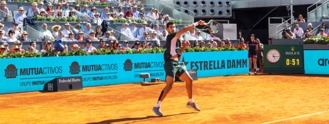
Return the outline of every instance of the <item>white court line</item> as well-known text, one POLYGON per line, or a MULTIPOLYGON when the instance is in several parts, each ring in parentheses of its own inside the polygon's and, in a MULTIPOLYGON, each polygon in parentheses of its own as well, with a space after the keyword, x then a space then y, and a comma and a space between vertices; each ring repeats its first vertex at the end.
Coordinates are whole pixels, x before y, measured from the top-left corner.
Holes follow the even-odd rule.
POLYGON ((271 121, 269 122, 265 122, 261 124, 271 124, 285 121, 297 119, 301 118, 308 117, 316 115, 319 115, 324 113, 329 112, 329 110, 325 110, 327 111, 323 111, 307 114, 301 115, 293 117, 283 119, 271 121))

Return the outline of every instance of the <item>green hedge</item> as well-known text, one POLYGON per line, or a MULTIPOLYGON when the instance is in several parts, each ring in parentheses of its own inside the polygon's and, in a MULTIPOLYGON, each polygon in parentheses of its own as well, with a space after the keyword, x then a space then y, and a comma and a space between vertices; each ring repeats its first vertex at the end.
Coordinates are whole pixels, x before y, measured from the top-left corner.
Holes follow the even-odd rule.
POLYGON ((307 38, 304 40, 304 44, 329 44, 329 37, 319 36, 313 36, 309 38, 307 38))
MULTIPOLYGON (((46 53, 33 53, 27 52, 13 53, 9 53, 2 55, 0 55, 0 58, 17 58, 36 57, 40 57, 59 56, 77 56, 96 55, 100 55, 119 54, 147 54, 162 53, 166 50, 162 48, 153 48, 151 49, 132 50, 128 50, 122 51, 118 50, 98 49, 96 52, 92 53, 88 53, 84 51, 81 49, 77 51, 61 52, 49 51, 46 53)), ((226 48, 188 48, 187 47, 186 52, 200 52, 219 51, 232 51, 243 50, 245 49, 226 48)))

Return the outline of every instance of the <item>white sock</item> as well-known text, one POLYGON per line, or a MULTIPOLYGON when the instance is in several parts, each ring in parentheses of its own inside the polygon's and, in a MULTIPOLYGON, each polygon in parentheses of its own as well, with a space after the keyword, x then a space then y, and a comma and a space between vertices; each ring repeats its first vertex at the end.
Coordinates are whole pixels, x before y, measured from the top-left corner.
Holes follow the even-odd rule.
POLYGON ((156 105, 154 106, 156 107, 160 107, 161 103, 161 101, 158 101, 156 105))
POLYGON ((194 102, 193 98, 191 98, 187 101, 191 103, 194 102))

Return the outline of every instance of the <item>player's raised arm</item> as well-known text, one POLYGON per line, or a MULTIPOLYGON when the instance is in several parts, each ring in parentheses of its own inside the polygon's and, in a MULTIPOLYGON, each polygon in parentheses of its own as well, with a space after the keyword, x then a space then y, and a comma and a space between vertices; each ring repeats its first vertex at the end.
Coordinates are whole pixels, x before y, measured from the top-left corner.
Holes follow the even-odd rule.
POLYGON ((199 21, 185 27, 178 31, 175 37, 175 38, 179 39, 182 35, 191 30, 197 26, 199 25, 203 25, 203 26, 208 24, 203 21, 204 20, 199 20, 199 21))

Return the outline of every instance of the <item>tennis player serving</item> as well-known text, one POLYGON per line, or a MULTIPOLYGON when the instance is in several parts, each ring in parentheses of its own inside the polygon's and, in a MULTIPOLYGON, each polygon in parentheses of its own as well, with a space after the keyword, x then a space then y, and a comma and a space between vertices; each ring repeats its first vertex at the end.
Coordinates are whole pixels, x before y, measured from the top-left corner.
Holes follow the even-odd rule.
POLYGON ((208 24, 201 20, 197 22, 196 22, 181 29, 180 31, 176 32, 176 27, 174 23, 169 21, 166 25, 166 29, 169 34, 168 35, 166 39, 166 50, 164 54, 164 58, 165 62, 164 66, 166 75, 166 85, 161 92, 157 102, 155 106, 153 108, 153 112, 158 116, 163 116, 163 114, 160 109, 161 105, 161 103, 172 88, 173 84, 175 80, 175 76, 178 76, 182 81, 186 82, 186 86, 188 97, 188 99, 187 106, 197 111, 201 110, 195 102, 192 96, 192 81, 193 81, 191 77, 187 71, 185 65, 179 63, 179 60, 182 54, 182 53, 186 48, 189 42, 185 42, 181 43, 179 39, 183 34, 199 25, 204 26, 208 24))

